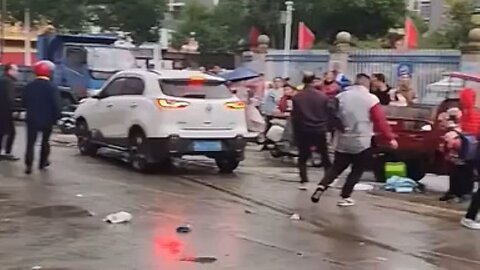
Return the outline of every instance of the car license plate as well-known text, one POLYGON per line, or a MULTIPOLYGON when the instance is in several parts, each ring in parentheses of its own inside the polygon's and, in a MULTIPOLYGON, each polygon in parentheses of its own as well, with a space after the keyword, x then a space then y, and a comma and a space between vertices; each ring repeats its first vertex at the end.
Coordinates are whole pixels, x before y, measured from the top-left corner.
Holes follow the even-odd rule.
POLYGON ((222 150, 222 145, 220 141, 194 141, 193 144, 193 148, 195 152, 217 152, 222 150))

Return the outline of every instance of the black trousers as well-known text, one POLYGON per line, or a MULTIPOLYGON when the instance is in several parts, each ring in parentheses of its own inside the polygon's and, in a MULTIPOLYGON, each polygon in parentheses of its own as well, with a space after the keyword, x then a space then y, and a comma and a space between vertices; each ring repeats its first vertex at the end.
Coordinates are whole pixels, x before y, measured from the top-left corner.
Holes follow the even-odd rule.
POLYGON ((13 118, 8 118, 10 119, 4 119, 6 123, 1 123, 2 128, 0 128, 0 155, 5 142, 5 153, 7 154, 11 154, 14 142, 16 135, 15 126, 13 118))
POLYGON ((468 209, 466 216, 466 218, 473 220, 475 220, 479 212, 480 208, 480 189, 479 187, 477 191, 475 194, 472 199, 471 203, 468 209))
POLYGON ((365 171, 368 160, 369 150, 366 150, 362 152, 357 154, 352 154, 336 152, 334 161, 332 166, 326 173, 319 185, 323 186, 326 190, 333 181, 351 165, 352 166, 351 171, 342 189, 341 196, 343 198, 349 198, 353 192, 355 186, 359 181, 365 171))
POLYGON ((474 184, 474 163, 468 163, 464 165, 454 165, 450 171, 449 182, 449 189, 448 193, 457 197, 461 197, 465 195, 471 194, 473 192, 474 184))
POLYGON ((300 173, 300 177, 302 182, 308 182, 307 167, 307 161, 311 158, 312 154, 312 147, 315 147, 317 152, 321 155, 323 165, 326 171, 331 166, 331 162, 329 157, 327 139, 326 132, 300 132, 295 134, 295 138, 299 153, 299 157, 298 164, 300 173))
POLYGON ((31 167, 33 165, 34 157, 34 150, 38 135, 40 133, 42 134, 42 138, 40 156, 40 166, 47 165, 50 152, 50 146, 49 142, 52 131, 52 127, 44 128, 38 128, 31 125, 27 125, 27 146, 25 159, 25 163, 27 167, 31 167))

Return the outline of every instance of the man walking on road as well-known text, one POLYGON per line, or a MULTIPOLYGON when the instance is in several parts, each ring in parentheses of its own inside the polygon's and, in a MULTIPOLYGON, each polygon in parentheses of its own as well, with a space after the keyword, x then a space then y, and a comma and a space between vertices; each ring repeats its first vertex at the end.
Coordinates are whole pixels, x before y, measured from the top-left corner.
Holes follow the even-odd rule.
POLYGON ((336 149, 334 162, 332 167, 328 170, 311 198, 312 202, 317 203, 322 195, 337 177, 351 165, 351 171, 343 187, 341 194, 342 199, 338 203, 339 206, 353 206, 355 203, 351 196, 355 186, 360 179, 365 169, 366 164, 369 159, 369 151, 374 133, 374 129, 380 131, 383 136, 388 140, 391 148, 398 148, 398 143, 396 141, 377 97, 373 95, 369 92, 370 82, 369 76, 365 74, 357 74, 355 85, 348 88, 348 90, 338 95, 339 105, 339 113, 341 121, 343 125, 344 131, 336 133, 336 149))
POLYGON ((299 153, 299 158, 298 165, 302 184, 309 182, 307 172, 307 162, 311 155, 312 147, 315 147, 317 151, 321 154, 323 165, 326 171, 331 165, 328 153, 328 149, 326 135, 328 128, 328 98, 324 93, 317 90, 314 86, 315 74, 305 74, 303 81, 305 88, 293 97, 293 109, 291 114, 294 134, 299 153))
POLYGON ((5 142, 5 156, 0 156, 0 159, 4 159, 14 161, 18 160, 12 153, 13 144, 15 139, 15 129, 14 120, 12 114, 14 109, 15 101, 15 89, 14 82, 18 73, 18 69, 16 65, 10 64, 6 64, 4 67, 4 75, 0 81, 0 155, 5 142))
POLYGON ((50 147, 49 142, 52 129, 61 114, 59 90, 50 81, 54 67, 53 63, 49 61, 39 61, 34 66, 34 71, 37 77, 34 81, 26 86, 23 97, 23 101, 27 114, 26 118, 27 126, 27 145, 25 161, 26 167, 25 174, 31 174, 34 157, 34 148, 38 133, 42 133, 42 137, 41 154, 39 166, 40 170, 44 169, 50 165, 49 159, 50 147))

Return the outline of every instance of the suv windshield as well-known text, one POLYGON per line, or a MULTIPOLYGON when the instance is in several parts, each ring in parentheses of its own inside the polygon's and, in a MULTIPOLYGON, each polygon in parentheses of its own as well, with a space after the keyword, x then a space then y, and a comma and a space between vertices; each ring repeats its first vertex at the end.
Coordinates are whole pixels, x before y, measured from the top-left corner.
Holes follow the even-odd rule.
POLYGON ((86 49, 88 53, 87 56, 87 60, 90 71, 113 72, 127 69, 136 68, 136 61, 132 53, 128 49, 107 47, 88 47, 87 45, 86 49))
POLYGON ((168 96, 185 98, 208 99, 220 99, 231 98, 233 95, 223 82, 217 81, 207 81, 200 83, 193 83, 187 80, 160 80, 159 82, 163 93, 168 96))

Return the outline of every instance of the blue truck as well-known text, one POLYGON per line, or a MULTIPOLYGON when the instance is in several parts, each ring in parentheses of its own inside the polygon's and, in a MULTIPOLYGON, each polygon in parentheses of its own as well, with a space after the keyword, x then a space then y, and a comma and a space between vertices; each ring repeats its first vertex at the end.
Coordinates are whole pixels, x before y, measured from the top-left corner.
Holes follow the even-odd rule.
MULTIPOLYGON (((130 50, 125 48, 115 47, 116 37, 88 35, 68 35, 44 34, 37 37, 37 56, 38 60, 49 60, 56 64, 52 81, 60 88, 63 106, 67 108, 78 103, 79 100, 98 90, 109 77, 118 71, 136 67, 136 60, 133 54, 130 50)), ((20 73, 17 85, 17 110, 21 111, 22 107, 20 102, 24 86, 35 78, 31 67, 19 66, 20 73)))

